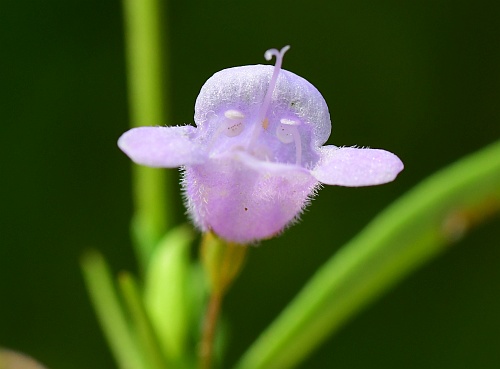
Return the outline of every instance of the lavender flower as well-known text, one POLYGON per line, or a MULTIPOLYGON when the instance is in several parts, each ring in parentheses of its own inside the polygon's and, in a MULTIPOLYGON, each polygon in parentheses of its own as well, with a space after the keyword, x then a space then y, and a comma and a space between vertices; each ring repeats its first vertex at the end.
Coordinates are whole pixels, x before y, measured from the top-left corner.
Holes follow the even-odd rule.
POLYGON ((272 49, 265 52, 266 60, 276 57, 276 66, 256 65, 230 68, 217 72, 204 84, 196 101, 194 119, 197 126, 157 127, 143 127, 131 129, 120 137, 117 145, 136 163, 153 167, 181 167, 183 174, 182 183, 189 215, 200 231, 213 231, 220 237, 229 241, 245 244, 272 237, 278 234, 288 225, 294 222, 322 184, 357 187, 382 184, 392 181, 403 168, 403 164, 397 156, 384 150, 346 147, 322 146, 330 136, 331 124, 327 104, 317 89, 303 78, 281 68, 282 60, 288 46, 280 50, 272 49))

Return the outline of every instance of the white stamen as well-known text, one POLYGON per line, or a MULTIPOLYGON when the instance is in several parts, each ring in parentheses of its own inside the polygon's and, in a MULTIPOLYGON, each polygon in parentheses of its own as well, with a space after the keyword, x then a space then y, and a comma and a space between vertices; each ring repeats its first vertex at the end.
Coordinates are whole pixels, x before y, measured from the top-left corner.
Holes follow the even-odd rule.
POLYGON ((301 137, 297 127, 301 122, 283 118, 280 121, 281 124, 277 127, 276 134, 277 137, 281 142, 286 144, 294 142, 296 150, 296 165, 301 165, 301 156, 302 152, 301 137))
POLYGON ((227 137, 233 137, 237 136, 242 133, 244 129, 244 125, 242 119, 245 117, 244 114, 239 111, 235 110, 228 110, 224 112, 224 116, 228 119, 222 124, 222 129, 224 133, 227 137))
POLYGON ((225 119, 222 119, 212 137, 208 146, 208 152, 212 151, 213 148, 217 139, 223 134, 227 137, 235 137, 241 134, 245 127, 243 120, 246 117, 243 113, 237 110, 225 110, 224 115, 225 119))

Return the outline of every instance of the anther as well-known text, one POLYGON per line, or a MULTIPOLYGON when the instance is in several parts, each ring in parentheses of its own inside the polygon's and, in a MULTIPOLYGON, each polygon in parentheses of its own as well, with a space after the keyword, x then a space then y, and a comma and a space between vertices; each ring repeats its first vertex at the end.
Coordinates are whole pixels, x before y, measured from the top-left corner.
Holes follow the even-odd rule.
POLYGON ((301 156, 302 152, 301 141, 301 137, 297 127, 301 122, 283 118, 280 121, 281 124, 277 127, 276 131, 276 135, 280 142, 287 144, 294 142, 296 150, 296 165, 301 165, 301 156))
POLYGON ((223 129, 224 134, 228 137, 234 137, 240 135, 244 128, 244 126, 242 122, 225 122, 226 126, 224 130, 223 129))
POLYGON ((244 125, 242 120, 245 118, 244 114, 239 111, 235 110, 228 110, 223 113, 226 118, 222 130, 227 137, 234 137, 239 135, 244 129, 244 125))

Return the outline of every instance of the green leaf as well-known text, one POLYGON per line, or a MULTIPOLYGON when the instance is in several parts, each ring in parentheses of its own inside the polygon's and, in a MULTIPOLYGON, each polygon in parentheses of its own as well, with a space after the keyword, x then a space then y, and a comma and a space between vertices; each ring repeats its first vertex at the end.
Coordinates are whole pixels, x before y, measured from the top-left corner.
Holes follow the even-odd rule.
POLYGON ((287 308, 250 348, 235 367, 239 369, 271 369, 292 368, 302 361, 330 335, 358 311, 422 264, 445 250, 449 244, 461 238, 471 227, 500 210, 500 145, 499 141, 431 176, 393 204, 370 223, 360 234, 347 244, 320 269, 287 308))
POLYGON ((118 281, 133 323, 133 327, 137 336, 144 359, 150 369, 166 369, 167 367, 162 351, 155 333, 153 330, 149 317, 146 312, 143 303, 141 294, 136 281, 130 273, 126 272, 119 273, 118 281))
POLYGON ((162 346, 165 355, 174 361, 179 359, 185 354, 188 335, 190 328, 190 293, 188 289, 188 276, 190 269, 190 244, 193 238, 193 234, 189 226, 180 226, 170 231, 158 245, 151 259, 145 278, 145 286, 144 297, 145 305, 162 346))
POLYGON ((103 331, 116 361, 120 369, 146 369, 138 347, 136 339, 132 331, 121 303, 116 292, 111 273, 107 264, 101 254, 96 251, 90 251, 85 254, 81 263, 84 277, 89 294, 103 331))

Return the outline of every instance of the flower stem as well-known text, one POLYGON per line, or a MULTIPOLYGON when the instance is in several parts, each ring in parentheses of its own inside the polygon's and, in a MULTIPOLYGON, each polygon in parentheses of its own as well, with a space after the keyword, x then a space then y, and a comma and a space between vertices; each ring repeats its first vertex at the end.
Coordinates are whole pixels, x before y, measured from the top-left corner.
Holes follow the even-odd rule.
POLYGON ((201 257, 207 277, 210 283, 211 292, 206 312, 205 317, 199 351, 199 369, 210 369, 213 361, 214 348, 218 318, 220 314, 223 297, 241 271, 243 266, 248 246, 227 242, 219 238, 211 232, 204 234, 201 246, 201 257))
MULTIPOLYGON (((131 123, 133 127, 148 125, 166 125, 169 121, 169 103, 168 89, 166 84, 168 68, 165 39, 166 32, 164 12, 159 0, 123 0, 124 10, 130 110, 131 123)), ((145 267, 157 243, 172 224, 172 216, 168 210, 172 208, 171 201, 166 194, 170 194, 171 173, 158 169, 138 166, 134 165, 133 178, 135 213, 132 226, 136 250, 141 266, 145 267)))
POLYGON ((222 293, 216 292, 211 294, 206 313, 203 329, 202 338, 199 349, 200 361, 200 369, 209 369, 211 368, 216 330, 218 319, 221 308, 223 297, 222 293))

